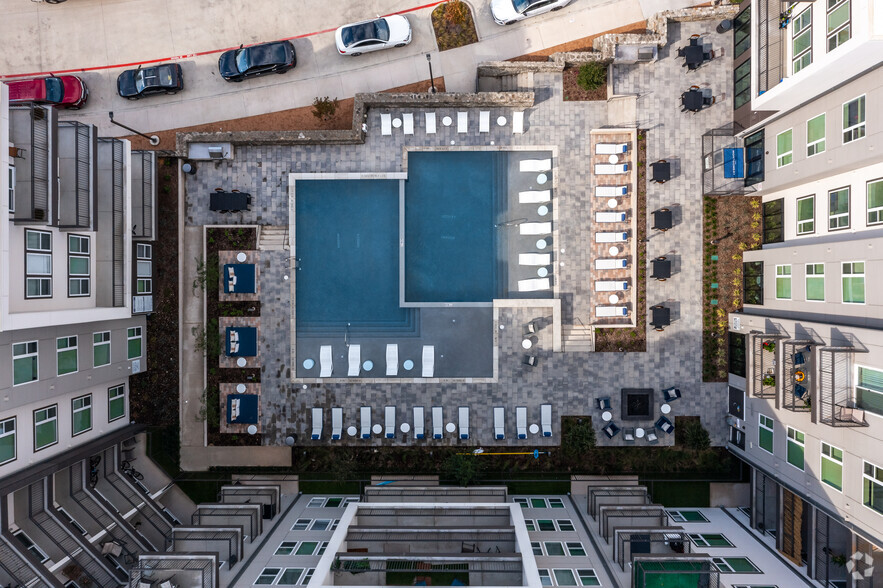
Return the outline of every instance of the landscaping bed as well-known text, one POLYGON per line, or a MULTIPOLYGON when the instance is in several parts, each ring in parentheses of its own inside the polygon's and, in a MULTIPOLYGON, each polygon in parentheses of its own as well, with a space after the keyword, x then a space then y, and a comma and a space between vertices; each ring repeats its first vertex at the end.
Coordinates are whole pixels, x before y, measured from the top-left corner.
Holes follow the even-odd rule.
MULTIPOLYGON (((646 257, 646 244, 644 240, 646 236, 646 140, 645 131, 638 130, 637 160, 635 163, 637 171, 636 233, 634 237, 637 243, 636 250, 637 259, 635 263, 637 279, 634 292, 635 294, 634 309, 645 309, 647 264, 646 257)), ((636 322, 635 328, 595 328, 595 352, 646 352, 646 313, 634 310, 636 322)))
POLYGON ((467 4, 461 0, 448 0, 435 8, 430 15, 439 51, 449 50, 478 42, 478 37, 471 10, 467 4))
POLYGON ((728 313, 742 310, 743 294, 742 255, 744 251, 759 249, 761 245, 761 197, 736 195, 714 197, 706 196, 704 201, 703 244, 703 382, 727 382, 728 324, 728 313))
POLYGON ((566 66, 562 73, 563 97, 564 101, 592 101, 607 100, 607 86, 606 81, 595 89, 587 90, 580 86, 578 82, 580 66, 566 66))

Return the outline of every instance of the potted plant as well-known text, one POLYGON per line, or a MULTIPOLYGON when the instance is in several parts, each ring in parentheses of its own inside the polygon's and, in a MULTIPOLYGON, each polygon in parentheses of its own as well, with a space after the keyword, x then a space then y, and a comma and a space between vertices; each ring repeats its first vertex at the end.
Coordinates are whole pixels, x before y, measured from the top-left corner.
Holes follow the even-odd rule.
POLYGON ((769 375, 769 374, 764 376, 762 382, 763 386, 775 386, 775 376, 773 375, 769 375))
POLYGON ((776 343, 773 341, 764 341, 762 344, 762 348, 767 351, 774 353, 776 348, 776 343))

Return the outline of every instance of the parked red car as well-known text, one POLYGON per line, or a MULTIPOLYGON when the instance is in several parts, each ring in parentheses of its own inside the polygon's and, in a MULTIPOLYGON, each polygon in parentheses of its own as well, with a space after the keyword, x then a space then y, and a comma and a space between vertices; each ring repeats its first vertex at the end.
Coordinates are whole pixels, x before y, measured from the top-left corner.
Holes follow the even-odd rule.
POLYGON ((78 109, 84 105, 88 97, 88 89, 80 77, 69 75, 62 75, 26 80, 8 81, 10 104, 30 102, 53 105, 59 108, 65 108, 78 109))

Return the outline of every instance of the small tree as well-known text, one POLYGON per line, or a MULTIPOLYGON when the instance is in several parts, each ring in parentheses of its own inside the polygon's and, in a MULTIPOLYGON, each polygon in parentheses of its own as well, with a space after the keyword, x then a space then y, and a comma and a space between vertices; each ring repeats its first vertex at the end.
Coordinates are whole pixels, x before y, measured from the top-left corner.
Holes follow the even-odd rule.
POLYGON ((573 459, 578 459, 582 457, 595 446, 596 440, 595 431, 588 418, 571 422, 562 437, 562 449, 567 457, 573 459))
POLYGON ((577 83, 584 91, 591 91, 600 87, 606 83, 606 67, 598 61, 592 61, 583 64, 580 67, 577 79, 577 83))
POLYGON ((316 97, 314 100, 312 114, 317 118, 324 121, 330 120, 335 114, 339 106, 339 102, 337 98, 332 100, 327 96, 322 98, 316 97))
POLYGON ((444 6, 444 19, 451 25, 461 25, 466 23, 469 12, 467 5, 461 0, 447 0, 444 6))
POLYGON ((446 477, 453 478, 456 482, 462 486, 466 486, 478 480, 480 469, 479 458, 473 455, 463 455, 455 454, 447 458, 443 464, 443 471, 446 477))
POLYGON ((707 450, 710 446, 710 437, 708 431, 702 425, 699 419, 687 422, 684 433, 684 441, 686 446, 691 450, 700 451, 707 450))

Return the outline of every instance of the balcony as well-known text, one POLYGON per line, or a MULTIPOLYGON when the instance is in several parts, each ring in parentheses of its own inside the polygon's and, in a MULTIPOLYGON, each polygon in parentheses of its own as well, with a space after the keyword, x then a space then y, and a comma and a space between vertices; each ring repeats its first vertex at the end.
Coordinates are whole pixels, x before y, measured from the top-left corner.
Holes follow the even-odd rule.
POLYGON ((690 553, 693 545, 685 531, 677 527, 651 527, 649 528, 618 529, 616 533, 616 539, 613 556, 615 561, 619 564, 622 571, 626 571, 626 566, 634 568, 635 557, 642 557, 650 555, 658 557, 663 556, 668 556, 680 553, 690 553))
POLYGON ((130 578, 128 586, 132 588, 139 588, 144 585, 160 588, 186 587, 191 588, 218 588, 219 584, 218 573, 218 563, 216 554, 192 553, 182 553, 178 554, 164 553, 155 553, 142 556, 139 560, 138 565, 129 571, 130 578))
POLYGON ((155 239, 155 215, 156 189, 156 157, 154 151, 132 151, 132 234, 134 239, 149 241, 155 239))
POLYGON ((15 163, 15 210, 12 219, 18 224, 36 224, 47 225, 51 223, 53 210, 49 207, 55 200, 57 188, 56 175, 57 123, 55 109, 34 105, 10 106, 10 142, 14 145, 15 163))
POLYGON ((786 340, 781 343, 783 350, 783 356, 782 407, 793 412, 812 412, 812 398, 817 380, 815 367, 817 362, 813 348, 814 340, 786 340))
MULTIPOLYGON (((865 417, 865 411, 856 405, 854 387, 852 382, 854 357, 855 353, 866 353, 867 350, 855 345, 846 346, 830 346, 818 348, 819 366, 819 421, 833 427, 868 427, 869 425, 865 417)), ((851 336, 846 335, 847 339, 854 340, 851 336)))
POLYGON ((770 333, 752 332, 749 337, 751 348, 752 368, 752 375, 748 380, 751 396, 759 398, 776 398, 779 390, 779 375, 777 367, 778 343, 787 338, 787 334, 777 333, 770 333))
POLYGON ((717 588, 721 587, 720 578, 720 573, 713 564, 711 557, 702 554, 678 556, 657 557, 649 556, 636 558, 634 562, 632 587, 637 588, 648 588, 658 586, 701 586, 705 588, 717 588))
POLYGON ((96 271, 98 283, 111 284, 111 288, 107 288, 96 291, 98 306, 120 307, 125 305, 125 285, 128 278, 125 272, 125 234, 126 230, 125 201, 126 195, 125 144, 117 139, 99 138, 98 143, 97 206, 95 223, 98 234, 96 238, 96 271))
POLYGON ((58 125, 58 202, 54 208, 57 212, 57 226, 62 229, 92 230, 93 218, 96 178, 97 142, 95 126, 72 121, 60 121, 58 125))
POLYGON ((756 28, 755 32, 757 51, 757 83, 758 95, 770 90, 780 83, 786 74, 785 61, 787 50, 787 30, 780 27, 780 16, 791 3, 780 0, 752 0, 752 8, 756 15, 756 28))

